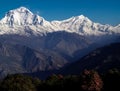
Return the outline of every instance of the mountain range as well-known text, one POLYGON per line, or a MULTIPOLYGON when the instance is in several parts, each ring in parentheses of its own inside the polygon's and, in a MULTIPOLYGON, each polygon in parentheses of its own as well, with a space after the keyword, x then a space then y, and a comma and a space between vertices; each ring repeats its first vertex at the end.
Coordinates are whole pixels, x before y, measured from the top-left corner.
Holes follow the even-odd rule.
POLYGON ((82 35, 96 35, 100 36, 100 35, 116 33, 120 33, 119 29, 120 27, 120 25, 114 27, 109 25, 104 25, 97 23, 92 22, 91 20, 86 17, 82 15, 74 17, 72 17, 68 19, 60 21, 55 21, 55 20, 50 22, 45 20, 44 18, 36 14, 33 14, 31 11, 24 7, 21 7, 10 11, 6 13, 5 17, 0 20, 0 34, 13 34, 26 35, 28 36, 32 34, 37 36, 38 35, 42 35, 48 33, 60 31, 72 32, 82 35))
POLYGON ((1 75, 5 75, 9 73, 28 73, 32 72, 43 71, 54 70, 62 68, 62 67, 79 59, 93 50, 104 45, 115 42, 119 42, 120 40, 119 33, 120 35, 120 23, 116 26, 112 26, 107 24, 105 25, 98 23, 93 22, 89 19, 83 15, 72 17, 68 19, 60 21, 55 20, 50 22, 46 20, 42 17, 36 14, 34 14, 28 9, 24 7, 21 7, 10 11, 6 13, 5 17, 0 20, 0 71, 1 75))
POLYGON ((93 69, 98 71, 99 72, 105 73, 106 72, 112 69, 120 69, 120 50, 119 52, 120 43, 114 43, 110 44, 100 48, 98 48, 88 54, 77 61, 69 65, 64 68, 63 68, 61 72, 63 72, 65 74, 80 74, 83 70, 87 69, 91 70, 93 69))

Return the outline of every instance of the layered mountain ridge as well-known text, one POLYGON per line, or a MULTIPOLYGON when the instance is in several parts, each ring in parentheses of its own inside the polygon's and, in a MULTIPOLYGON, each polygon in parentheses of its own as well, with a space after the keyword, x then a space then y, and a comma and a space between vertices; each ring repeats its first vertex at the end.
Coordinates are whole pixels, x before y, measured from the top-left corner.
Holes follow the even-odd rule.
POLYGON ((59 21, 50 21, 52 22, 47 21, 42 17, 38 15, 34 14, 28 9, 24 7, 21 7, 13 10, 11 10, 7 13, 6 14, 4 18, 0 20, 0 34, 14 34, 27 35, 31 35, 30 32, 32 32, 32 34, 36 35, 40 35, 52 32, 60 31, 73 32, 82 35, 101 35, 115 33, 120 33, 120 31, 117 31, 120 29, 119 25, 115 27, 108 25, 104 25, 97 23, 92 22, 91 20, 86 17, 82 15, 70 18, 65 20, 59 21), (32 30, 30 31, 26 31, 24 30, 32 30))
POLYGON ((120 25, 116 26, 104 25, 97 23, 93 22, 89 19, 83 15, 72 17, 68 19, 60 21, 50 21, 52 22, 47 21, 42 17, 36 14, 34 14, 28 9, 24 7, 22 7, 12 10, 11 10, 7 13, 6 13, 5 17, 0 20, 0 76, 2 75, 6 75, 12 73, 28 73, 42 71, 57 70, 68 64, 73 62, 79 59, 97 48, 107 44, 120 41, 120 25))
POLYGON ((87 69, 93 69, 103 73, 103 72, 107 72, 109 70, 114 68, 119 69, 120 69, 120 50, 119 52, 120 43, 112 43, 112 44, 104 46, 104 47, 97 48, 97 49, 91 52, 82 58, 75 62, 69 65, 63 69, 62 70, 63 73, 66 74, 78 74, 84 70, 87 69))

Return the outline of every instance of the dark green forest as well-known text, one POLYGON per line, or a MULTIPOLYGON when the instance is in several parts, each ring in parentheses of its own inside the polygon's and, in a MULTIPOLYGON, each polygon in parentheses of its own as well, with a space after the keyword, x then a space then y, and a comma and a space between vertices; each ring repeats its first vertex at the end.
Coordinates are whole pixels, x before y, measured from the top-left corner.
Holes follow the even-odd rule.
POLYGON ((85 70, 81 73, 78 75, 70 75, 64 76, 60 74, 54 74, 50 76, 44 80, 38 79, 40 78, 31 77, 26 75, 20 74, 9 75, 0 81, 0 91, 46 91, 51 90, 55 91, 64 90, 87 91, 120 91, 120 71, 116 69, 112 69, 107 72, 103 74, 101 73, 100 75, 97 71, 93 70, 85 70))

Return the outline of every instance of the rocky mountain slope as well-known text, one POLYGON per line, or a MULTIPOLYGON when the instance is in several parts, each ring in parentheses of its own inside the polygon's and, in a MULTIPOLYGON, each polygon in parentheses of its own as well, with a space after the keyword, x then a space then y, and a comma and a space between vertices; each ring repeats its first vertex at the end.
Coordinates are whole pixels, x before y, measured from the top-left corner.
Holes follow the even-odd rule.
POLYGON ((78 74, 82 71, 86 69, 93 69, 97 70, 101 72, 105 72, 109 70, 110 69, 111 69, 115 68, 120 69, 120 53, 119 49, 120 47, 120 43, 113 43, 115 44, 111 44, 97 49, 93 51, 87 55, 75 62, 69 65, 62 70, 63 73, 68 74, 78 74))
POLYGON ((9 74, 14 73, 29 73, 34 72, 38 70, 44 71, 47 70, 58 69, 63 66, 67 63, 67 59, 66 61, 64 58, 57 54, 53 52, 50 54, 45 53, 47 52, 41 52, 35 51, 35 50, 25 46, 19 45, 8 44, 4 44, 0 43, 0 76, 9 74))
POLYGON ((23 72, 31 72, 44 71, 55 70, 61 68, 68 63, 70 63, 82 57, 91 51, 97 48, 110 43, 117 42, 119 41, 120 27, 120 25, 116 26, 104 25, 97 23, 93 22, 89 19, 83 15, 72 17, 68 19, 60 21, 55 20, 50 22, 46 20, 42 17, 38 15, 34 14, 28 9, 24 7, 21 7, 16 9, 8 11, 6 14, 0 21, 0 37, 1 49, 0 54, 1 58, 0 59, 1 64, 0 69, 0 73, 3 74, 23 72))

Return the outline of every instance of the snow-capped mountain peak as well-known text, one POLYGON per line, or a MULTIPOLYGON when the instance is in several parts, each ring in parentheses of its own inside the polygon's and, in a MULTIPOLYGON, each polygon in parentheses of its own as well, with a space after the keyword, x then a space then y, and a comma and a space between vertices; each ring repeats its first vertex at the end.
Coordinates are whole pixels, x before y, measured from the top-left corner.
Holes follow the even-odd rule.
POLYGON ((24 25, 33 24, 34 20, 34 14, 28 9, 24 7, 21 7, 13 10, 9 10, 11 11, 7 12, 5 16, 1 21, 2 24, 5 24, 9 26, 22 25, 24 25))
POLYGON ((74 16, 68 19, 60 21, 50 21, 52 22, 47 21, 42 17, 38 15, 34 14, 28 9, 24 7, 19 7, 21 8, 14 9, 7 12, 4 18, 0 20, 0 30, 1 30, 0 34, 16 34, 25 35, 30 33, 30 35, 32 34, 39 35, 49 33, 49 32, 60 31, 72 32, 77 33, 81 35, 97 35, 108 34, 113 32, 118 33, 120 33, 120 28, 119 26, 115 27, 109 25, 104 25, 97 23, 92 22, 91 20, 83 15, 78 16, 74 16))
POLYGON ((14 10, 15 11, 22 13, 28 13, 33 14, 30 10, 25 7, 21 7, 14 10))
POLYGON ((86 20, 90 21, 88 18, 83 15, 80 15, 78 16, 73 17, 80 20, 86 20))
POLYGON ((89 19, 83 15, 79 15, 81 16, 74 16, 68 19, 61 21, 53 21, 52 24, 58 26, 63 30, 65 30, 69 32, 75 32, 80 34, 84 32, 82 31, 86 32, 84 31, 89 32, 89 30, 93 24, 93 22, 89 19))

